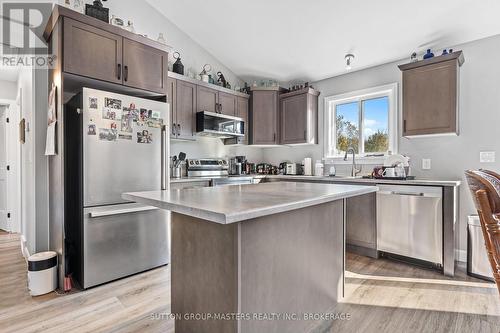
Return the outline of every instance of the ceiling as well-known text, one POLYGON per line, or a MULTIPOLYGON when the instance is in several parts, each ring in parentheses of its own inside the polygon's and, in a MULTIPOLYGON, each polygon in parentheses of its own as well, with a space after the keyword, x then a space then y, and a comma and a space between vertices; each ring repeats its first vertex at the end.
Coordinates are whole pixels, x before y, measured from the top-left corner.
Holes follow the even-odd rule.
POLYGON ((283 82, 298 80, 314 81, 346 73, 344 55, 352 52, 355 56, 352 71, 410 57, 413 51, 423 52, 427 48, 433 48, 440 52, 443 48, 494 35, 500 34, 500 21, 497 16, 500 11, 500 0, 419 0, 415 1, 401 0, 358 0, 344 1, 322 0, 306 1, 300 0, 218 0, 214 1, 198 0, 185 1, 171 0, 146 0, 236 74, 247 80, 257 77, 276 79, 283 82))

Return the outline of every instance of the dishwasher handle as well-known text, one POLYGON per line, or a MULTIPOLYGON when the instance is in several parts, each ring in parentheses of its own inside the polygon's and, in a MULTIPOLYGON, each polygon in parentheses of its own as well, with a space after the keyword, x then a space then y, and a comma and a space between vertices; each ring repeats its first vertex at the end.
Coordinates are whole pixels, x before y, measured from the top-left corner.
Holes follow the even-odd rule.
POLYGON ((435 193, 417 192, 413 192, 393 191, 380 191, 380 190, 377 193, 379 194, 390 195, 412 196, 413 197, 432 197, 439 198, 442 196, 435 193))
POLYGON ((155 210, 159 209, 157 207, 149 206, 143 206, 141 207, 134 207, 120 208, 107 210, 99 211, 93 211, 89 212, 89 216, 90 218, 94 218, 110 216, 122 214, 125 214, 141 212, 155 210))

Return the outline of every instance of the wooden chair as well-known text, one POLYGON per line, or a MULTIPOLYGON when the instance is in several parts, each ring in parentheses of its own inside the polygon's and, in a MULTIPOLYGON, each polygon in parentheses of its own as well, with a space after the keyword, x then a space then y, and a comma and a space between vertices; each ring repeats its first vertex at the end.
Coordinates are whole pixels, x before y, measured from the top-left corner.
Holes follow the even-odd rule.
POLYGON ((466 178, 473 197, 476 208, 478 212, 482 229, 489 261, 493 271, 493 275, 500 294, 500 175, 492 171, 484 170, 470 170, 465 172, 466 178))

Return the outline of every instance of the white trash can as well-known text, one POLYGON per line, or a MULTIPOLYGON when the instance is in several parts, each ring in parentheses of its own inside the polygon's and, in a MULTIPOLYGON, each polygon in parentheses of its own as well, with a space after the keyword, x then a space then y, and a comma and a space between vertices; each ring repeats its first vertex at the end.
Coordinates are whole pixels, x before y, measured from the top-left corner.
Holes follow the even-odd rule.
POLYGON ((56 289, 57 287, 57 253, 52 251, 44 252, 33 254, 28 259, 28 287, 32 296, 36 296, 46 294, 56 289))

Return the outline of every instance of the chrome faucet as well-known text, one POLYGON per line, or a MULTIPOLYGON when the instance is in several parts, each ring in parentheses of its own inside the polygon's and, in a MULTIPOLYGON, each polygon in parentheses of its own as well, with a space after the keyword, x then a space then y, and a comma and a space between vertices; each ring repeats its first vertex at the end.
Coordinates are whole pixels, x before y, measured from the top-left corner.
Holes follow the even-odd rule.
POLYGON ((361 168, 359 169, 356 168, 355 157, 355 152, 354 148, 350 147, 346 150, 346 152, 344 157, 344 161, 347 161, 349 152, 351 152, 353 156, 352 157, 352 164, 351 175, 352 177, 356 177, 361 171, 361 168))

